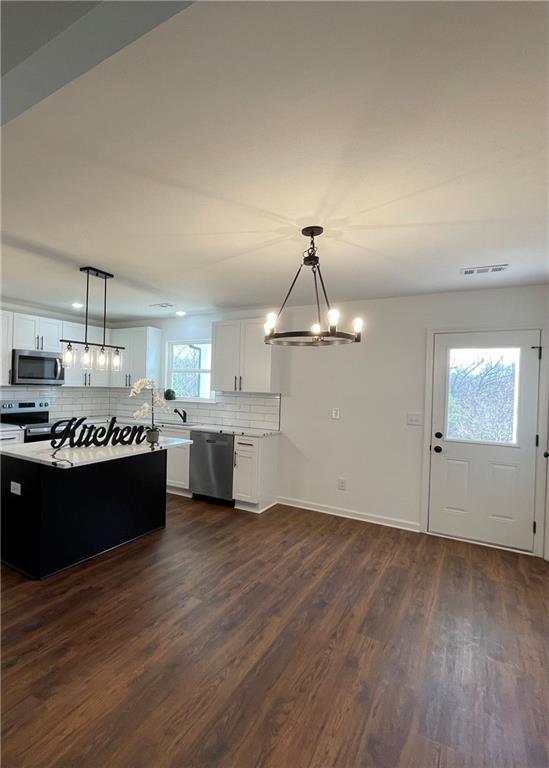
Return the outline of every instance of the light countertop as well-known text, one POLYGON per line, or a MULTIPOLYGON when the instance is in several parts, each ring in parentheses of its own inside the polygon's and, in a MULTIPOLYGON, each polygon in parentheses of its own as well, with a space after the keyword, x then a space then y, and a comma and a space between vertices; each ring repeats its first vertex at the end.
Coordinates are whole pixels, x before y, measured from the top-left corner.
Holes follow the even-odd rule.
MULTIPOLYGON (((239 427, 229 425, 225 425, 201 423, 185 423, 180 420, 172 422, 158 419, 157 424, 161 428, 189 431, 195 430, 199 431, 216 432, 238 436, 261 437, 267 437, 280 434, 279 430, 239 427)), ((117 424, 126 425, 142 424, 148 426, 150 421, 137 421, 130 419, 117 417, 117 424)), ((102 416, 100 417, 88 417, 87 423, 99 424, 107 421, 113 417, 102 416)))
POLYGON ((16 443, 0 447, 0 454, 63 469, 68 469, 111 460, 118 459, 191 444, 191 439, 161 437, 158 446, 152 447, 147 441, 141 444, 76 448, 64 447, 56 451, 53 457, 54 450, 48 441, 32 443, 16 443))

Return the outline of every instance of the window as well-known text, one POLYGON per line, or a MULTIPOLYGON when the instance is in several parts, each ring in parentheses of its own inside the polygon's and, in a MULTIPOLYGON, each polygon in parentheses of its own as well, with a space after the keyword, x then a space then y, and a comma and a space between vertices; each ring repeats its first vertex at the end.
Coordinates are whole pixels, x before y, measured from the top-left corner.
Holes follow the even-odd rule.
POLYGON ((211 362, 211 342, 190 342, 178 341, 168 343, 166 387, 174 390, 178 399, 194 399, 198 398, 209 399, 212 395, 210 390, 211 362))
POLYGON ((449 350, 449 367, 447 401, 447 438, 452 440, 513 444, 517 442, 517 431, 518 378, 519 374, 520 348, 498 348, 472 349, 458 348, 449 350))

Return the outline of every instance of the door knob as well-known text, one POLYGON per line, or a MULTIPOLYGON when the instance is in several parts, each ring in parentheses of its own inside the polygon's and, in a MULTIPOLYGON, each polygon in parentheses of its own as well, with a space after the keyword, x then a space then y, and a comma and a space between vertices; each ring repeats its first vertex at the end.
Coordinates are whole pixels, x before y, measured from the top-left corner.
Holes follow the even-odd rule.
POLYGON ((435 433, 435 437, 438 439, 441 439, 443 436, 442 432, 438 431, 435 433))
POLYGON ((549 452, 547 451, 545 452, 544 453, 544 458, 549 458, 549 452))
POLYGON ((443 452, 442 451, 442 447, 440 446, 435 446, 434 448, 434 452, 439 453, 443 452))

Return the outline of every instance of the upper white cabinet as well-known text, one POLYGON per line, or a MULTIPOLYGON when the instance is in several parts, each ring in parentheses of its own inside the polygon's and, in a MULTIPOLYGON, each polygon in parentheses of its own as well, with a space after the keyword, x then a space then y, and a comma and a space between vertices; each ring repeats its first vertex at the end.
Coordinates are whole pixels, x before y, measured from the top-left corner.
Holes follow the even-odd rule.
POLYGON ((224 321, 213 324, 212 343, 212 361, 211 388, 216 391, 271 392, 275 391, 271 365, 271 346, 264 344, 264 319, 245 319, 247 320, 224 321))
POLYGON ((144 378, 152 379, 159 383, 160 375, 161 333, 159 329, 151 327, 140 327, 142 328, 112 329, 110 342, 113 346, 117 344, 125 348, 122 352, 122 370, 118 372, 112 372, 110 382, 112 387, 129 387, 139 379, 144 378))
POLYGON ((230 322, 218 322, 213 325, 212 344, 212 350, 211 389, 217 391, 234 391, 238 389, 240 369, 240 321, 232 321, 230 322))
POLYGON ((60 339, 62 336, 63 322, 59 320, 31 315, 18 313, 14 313, 13 318, 13 348, 17 349, 36 350, 55 352, 61 351, 60 339))
MULTIPOLYGON (((70 368, 65 368, 65 386, 69 386, 78 387, 82 386, 99 387, 106 387, 110 386, 110 375, 109 371, 99 371, 95 370, 87 371, 83 371, 80 366, 80 355, 84 346, 83 344, 72 344, 76 355, 76 361, 74 367, 70 368)), ((73 340, 84 341, 85 337, 85 328, 84 324, 69 322, 63 322, 63 331, 62 338, 73 340)), ((103 343, 103 329, 95 326, 88 326, 88 342, 103 343)), ((105 342, 109 345, 110 330, 107 329, 105 342)), ((91 348, 95 350, 99 348, 91 348)))
POLYGON ((5 310, 0 311, 1 326, 0 349, 1 353, 0 374, 0 385, 6 385, 10 384, 10 374, 12 354, 13 324, 13 313, 5 310))

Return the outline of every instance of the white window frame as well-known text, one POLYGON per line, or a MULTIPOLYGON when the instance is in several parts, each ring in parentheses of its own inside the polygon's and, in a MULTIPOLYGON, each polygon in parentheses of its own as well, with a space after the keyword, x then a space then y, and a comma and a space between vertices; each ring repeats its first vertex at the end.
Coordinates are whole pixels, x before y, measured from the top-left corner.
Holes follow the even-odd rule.
MULTIPOLYGON (((184 345, 191 345, 208 344, 212 346, 212 339, 174 339, 166 341, 164 375, 164 389, 171 388, 171 375, 174 371, 179 372, 206 373, 211 373, 211 368, 207 369, 175 369, 171 368, 170 363, 172 356, 172 346, 177 344, 184 345)), ((173 402, 200 402, 205 403, 216 402, 214 390, 210 390, 210 397, 206 398, 202 397, 186 398, 181 398, 177 397, 173 402)))

